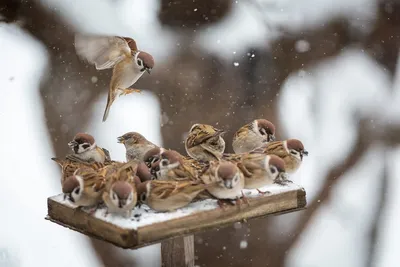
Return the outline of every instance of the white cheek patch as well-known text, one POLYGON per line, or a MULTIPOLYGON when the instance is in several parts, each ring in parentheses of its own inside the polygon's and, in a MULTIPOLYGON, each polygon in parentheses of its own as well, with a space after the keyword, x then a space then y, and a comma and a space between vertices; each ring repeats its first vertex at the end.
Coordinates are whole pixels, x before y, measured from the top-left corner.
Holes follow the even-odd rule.
POLYGON ((269 163, 270 157, 271 156, 267 155, 264 160, 264 168, 265 170, 269 170, 269 163))
POLYGON ((167 169, 169 170, 177 168, 180 164, 179 160, 178 162, 176 162, 172 164, 167 165, 166 168, 167 169))
POLYGON ((288 149, 287 145, 287 141, 284 141, 283 144, 284 149, 288 152, 286 153, 290 153, 290 151, 288 149))

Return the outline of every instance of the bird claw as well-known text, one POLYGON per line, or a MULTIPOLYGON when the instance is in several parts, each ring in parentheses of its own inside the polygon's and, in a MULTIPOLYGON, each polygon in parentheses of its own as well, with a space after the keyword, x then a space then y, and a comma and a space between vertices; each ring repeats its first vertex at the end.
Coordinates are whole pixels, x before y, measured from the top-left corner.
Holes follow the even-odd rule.
POLYGON ((259 194, 263 195, 271 193, 270 191, 264 191, 264 192, 258 189, 256 189, 259 193, 259 194))
POLYGON ((123 89, 123 93, 122 91, 121 96, 123 95, 127 95, 135 92, 140 93, 141 93, 141 90, 132 88, 126 88, 128 89, 123 89))

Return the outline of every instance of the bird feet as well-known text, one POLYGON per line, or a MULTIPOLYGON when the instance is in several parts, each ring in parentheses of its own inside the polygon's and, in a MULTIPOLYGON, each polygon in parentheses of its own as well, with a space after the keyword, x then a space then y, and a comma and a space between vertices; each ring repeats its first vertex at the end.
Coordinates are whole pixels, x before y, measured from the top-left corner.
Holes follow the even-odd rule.
POLYGON ((141 93, 141 90, 132 88, 128 88, 126 89, 122 89, 121 97, 123 95, 127 95, 135 92, 140 93, 141 93))
POLYGON ((269 191, 264 191, 264 192, 258 189, 256 189, 259 193, 259 194, 263 195, 268 194, 271 192, 269 191))

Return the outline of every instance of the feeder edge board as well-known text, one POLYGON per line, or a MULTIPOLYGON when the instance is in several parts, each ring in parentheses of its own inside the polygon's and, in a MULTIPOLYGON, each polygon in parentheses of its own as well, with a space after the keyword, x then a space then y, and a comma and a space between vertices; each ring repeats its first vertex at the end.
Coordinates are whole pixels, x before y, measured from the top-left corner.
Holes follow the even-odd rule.
POLYGON ((248 198, 249 205, 245 203, 234 206, 227 205, 223 210, 218 207, 214 209, 196 212, 192 214, 178 218, 139 227, 135 229, 124 228, 112 223, 90 215, 86 212, 53 200, 58 196, 48 197, 48 215, 46 219, 89 236, 111 243, 119 247, 125 248, 134 249, 150 245, 171 238, 188 235, 205 231, 210 229, 225 227, 235 222, 272 215, 277 215, 304 209, 306 205, 306 193, 303 187, 297 187, 292 190, 270 195, 267 194, 257 197, 248 198))

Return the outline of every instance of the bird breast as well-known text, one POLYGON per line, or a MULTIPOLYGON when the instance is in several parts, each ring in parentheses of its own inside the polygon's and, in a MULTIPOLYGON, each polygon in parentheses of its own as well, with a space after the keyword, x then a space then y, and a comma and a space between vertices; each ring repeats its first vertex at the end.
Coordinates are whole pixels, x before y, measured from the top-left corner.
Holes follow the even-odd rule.
POLYGON ((114 75, 116 80, 115 82, 116 86, 122 89, 126 89, 132 85, 141 77, 144 72, 141 72, 133 58, 128 58, 119 63, 115 66, 114 75))

